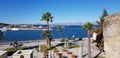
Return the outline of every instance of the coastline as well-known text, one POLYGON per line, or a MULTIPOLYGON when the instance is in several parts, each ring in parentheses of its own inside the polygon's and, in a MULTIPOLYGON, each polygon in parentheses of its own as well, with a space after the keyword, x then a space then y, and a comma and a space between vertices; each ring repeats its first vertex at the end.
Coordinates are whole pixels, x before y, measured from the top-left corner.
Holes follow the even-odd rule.
MULTIPOLYGON (((38 42, 38 41, 41 42, 45 42, 47 40, 43 39, 39 39, 41 40, 22 40, 17 42, 20 42, 25 43, 38 42)), ((0 42, 0 45, 10 44, 11 42, 15 42, 13 41, 7 41, 9 42, 5 41, 7 42, 0 42)), ((61 38, 56 38, 53 40, 57 41, 61 38)))
MULTIPOLYGON (((39 39, 41 40, 22 40, 17 42, 27 43, 38 42, 38 41, 41 42, 45 42, 47 40, 43 39, 39 39)), ((0 45, 6 45, 12 43, 10 42, 15 42, 13 41, 6 42, 8 41, 4 42, 0 42, 0 45)), ((55 38, 52 40, 58 41, 62 38, 55 38)), ((86 42, 87 37, 83 37, 83 41, 84 39, 86 42)))
MULTIPOLYGON (((46 44, 45 39, 40 39, 42 40, 34 40, 20 41, 21 42, 22 42, 24 47, 32 47, 36 46, 40 45, 38 46, 46 44), (39 42, 38 43, 38 41, 39 41, 39 42)), ((83 51, 85 55, 87 51, 88 46, 87 48, 88 45, 87 38, 88 37, 83 37, 83 41, 77 41, 77 43, 75 44, 81 45, 82 42, 84 46, 83 45, 84 51, 83 51)), ((2 44, 4 45, 0 45, 0 50, 4 50, 8 48, 9 48, 13 47, 9 45, 11 44, 2 44)), ((80 55, 79 54, 78 50, 81 48, 74 48, 72 49, 67 49, 70 51, 74 54, 76 55, 80 55)), ((56 40, 51 42, 51 43, 53 46, 59 43, 61 42, 59 42, 60 38, 56 38, 53 40, 56 40)), ((95 56, 98 52, 99 54, 99 51, 97 47, 96 46, 94 50, 92 50, 92 54, 90 55, 95 56)), ((44 55, 41 53, 36 52, 35 56, 36 54, 40 54, 36 56, 39 57, 44 55)), ((59 47, 56 48, 61 52, 62 47, 61 49, 60 45, 59 47)), ((91 47, 94 47, 93 46, 93 44, 91 42, 91 47)), ((35 49, 32 50, 37 51, 35 49)), ((63 54, 65 54, 64 52, 63 54)), ((92 39, 92 38, 91 37, 91 39, 92 39)), ((102 54, 101 53, 101 55, 102 55, 102 54)), ((86 57, 87 57, 87 56, 86 55, 86 57)), ((93 49, 93 48, 92 48, 92 49, 93 49)))

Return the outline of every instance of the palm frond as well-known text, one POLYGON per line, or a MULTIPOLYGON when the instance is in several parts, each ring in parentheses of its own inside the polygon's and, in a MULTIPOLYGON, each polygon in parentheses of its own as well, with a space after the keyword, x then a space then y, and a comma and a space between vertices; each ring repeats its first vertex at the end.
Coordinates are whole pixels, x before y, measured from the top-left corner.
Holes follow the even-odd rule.
POLYGON ((0 29, 0 40, 2 40, 4 38, 3 33, 0 29))
POLYGON ((93 24, 89 22, 87 22, 83 25, 83 29, 90 30, 94 29, 93 28, 93 24))
POLYGON ((48 21, 52 22, 53 20, 52 21, 53 17, 50 12, 47 12, 43 14, 42 17, 41 21, 48 21))
POLYGON ((42 37, 47 36, 48 35, 48 31, 47 30, 43 30, 45 31, 42 31, 42 37))
POLYGON ((62 30, 62 26, 58 26, 57 28, 59 32, 60 31, 62 30))

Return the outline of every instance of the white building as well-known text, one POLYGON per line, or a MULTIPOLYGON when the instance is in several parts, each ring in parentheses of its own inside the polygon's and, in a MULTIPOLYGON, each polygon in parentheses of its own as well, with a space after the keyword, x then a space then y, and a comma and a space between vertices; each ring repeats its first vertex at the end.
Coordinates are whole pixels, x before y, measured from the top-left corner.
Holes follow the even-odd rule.
POLYGON ((96 40, 98 34, 94 32, 93 34, 93 38, 91 39, 96 40))
POLYGON ((23 57, 26 58, 33 58, 33 50, 19 50, 13 54, 12 57, 15 58, 20 58, 21 55, 25 56, 23 57))
POLYGON ((7 51, 0 51, 0 58, 7 58, 7 51))

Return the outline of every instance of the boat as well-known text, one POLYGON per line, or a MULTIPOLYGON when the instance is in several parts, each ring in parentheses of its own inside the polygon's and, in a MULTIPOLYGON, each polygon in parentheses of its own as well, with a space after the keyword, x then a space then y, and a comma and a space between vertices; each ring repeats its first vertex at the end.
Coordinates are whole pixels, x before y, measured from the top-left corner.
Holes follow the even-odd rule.
POLYGON ((11 28, 12 31, 16 31, 20 29, 18 28, 11 28))
POLYGON ((2 31, 6 31, 8 29, 5 27, 0 29, 2 31))

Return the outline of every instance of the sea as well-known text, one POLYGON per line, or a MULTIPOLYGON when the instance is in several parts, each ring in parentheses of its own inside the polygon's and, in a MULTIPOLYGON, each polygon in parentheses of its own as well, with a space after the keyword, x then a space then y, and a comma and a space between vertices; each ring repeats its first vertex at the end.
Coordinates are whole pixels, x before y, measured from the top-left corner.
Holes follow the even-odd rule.
MULTIPOLYGON (((43 30, 13 30, 15 31, 11 30, 6 30, 8 31, 4 31, 4 39, 2 40, 0 40, 0 42, 5 42, 18 41, 34 40, 37 40, 44 39, 46 38, 41 36, 43 30)), ((64 26, 62 29, 62 38, 72 38, 74 36, 76 38, 83 37, 87 37, 87 31, 82 28, 82 26, 64 26)), ((57 28, 58 27, 55 27, 51 30, 50 31, 52 35, 51 38, 55 39, 60 38, 60 33, 57 28)))

